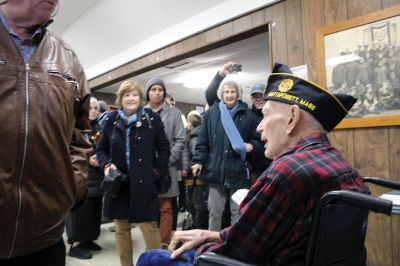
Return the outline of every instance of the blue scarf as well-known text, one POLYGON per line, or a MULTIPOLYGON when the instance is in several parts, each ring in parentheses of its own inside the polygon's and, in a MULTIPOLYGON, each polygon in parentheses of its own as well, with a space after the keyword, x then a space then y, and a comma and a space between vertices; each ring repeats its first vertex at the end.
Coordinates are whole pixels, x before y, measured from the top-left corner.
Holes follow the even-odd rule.
POLYGON ((236 153, 240 155, 242 161, 245 161, 246 155, 246 148, 243 140, 235 124, 234 123, 233 118, 237 112, 239 106, 239 102, 236 103, 234 107, 230 110, 228 110, 226 106, 222 101, 219 102, 219 107, 221 116, 221 120, 224 130, 228 137, 233 149, 236 153))
MULTIPOLYGON (((137 113, 131 114, 128 118, 121 107, 117 111, 122 121, 125 126, 126 130, 125 131, 125 137, 126 141, 125 150, 126 160, 128 171, 130 168, 130 132, 132 127, 137 121, 137 113)), ((143 116, 144 112, 144 111, 141 107, 138 111, 138 112, 141 111, 143 116)))

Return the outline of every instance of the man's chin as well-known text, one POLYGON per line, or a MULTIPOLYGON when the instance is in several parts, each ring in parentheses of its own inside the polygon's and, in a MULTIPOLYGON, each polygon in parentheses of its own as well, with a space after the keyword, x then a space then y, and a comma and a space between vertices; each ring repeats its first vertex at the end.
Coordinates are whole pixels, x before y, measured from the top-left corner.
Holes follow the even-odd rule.
POLYGON ((159 104, 163 102, 163 101, 162 97, 161 99, 154 99, 152 102, 156 103, 154 104, 159 104))

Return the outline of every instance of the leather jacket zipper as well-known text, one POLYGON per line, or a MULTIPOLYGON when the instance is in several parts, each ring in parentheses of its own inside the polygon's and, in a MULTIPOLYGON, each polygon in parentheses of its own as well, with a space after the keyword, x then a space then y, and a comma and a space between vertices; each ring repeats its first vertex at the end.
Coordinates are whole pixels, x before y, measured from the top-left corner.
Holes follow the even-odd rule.
POLYGON ((25 64, 25 99, 24 126, 25 124, 24 133, 24 137, 23 154, 21 164, 21 169, 18 181, 18 206, 17 217, 15 225, 15 231, 10 252, 9 254, 9 258, 12 256, 18 232, 19 226, 19 219, 22 207, 22 187, 21 189, 22 183, 22 178, 23 176, 26 157, 28 137, 28 129, 29 101, 29 73, 30 69, 29 64, 25 64))

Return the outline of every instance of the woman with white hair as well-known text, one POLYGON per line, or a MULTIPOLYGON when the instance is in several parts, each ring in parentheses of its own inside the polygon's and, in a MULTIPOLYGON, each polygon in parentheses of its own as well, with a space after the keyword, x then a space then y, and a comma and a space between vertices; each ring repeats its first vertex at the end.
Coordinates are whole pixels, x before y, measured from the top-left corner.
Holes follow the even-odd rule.
POLYGON ((221 101, 215 103, 204 113, 204 121, 200 133, 198 137, 194 155, 192 160, 194 164, 192 168, 194 175, 198 175, 201 171, 200 177, 209 187, 208 205, 209 215, 209 230, 216 231, 221 230, 222 217, 226 201, 230 200, 231 222, 234 223, 239 216, 239 206, 230 199, 232 194, 239 189, 250 187, 250 179, 249 172, 246 166, 249 153, 253 151, 263 150, 259 135, 256 131, 257 123, 257 117, 247 108, 247 104, 240 100, 241 92, 240 86, 237 82, 228 80, 222 83, 219 88, 218 93, 221 101))

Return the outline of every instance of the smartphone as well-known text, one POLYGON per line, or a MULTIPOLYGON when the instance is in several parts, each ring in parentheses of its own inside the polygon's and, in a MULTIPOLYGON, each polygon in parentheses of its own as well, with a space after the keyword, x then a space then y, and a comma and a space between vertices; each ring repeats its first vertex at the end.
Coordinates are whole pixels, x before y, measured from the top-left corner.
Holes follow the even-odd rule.
POLYGON ((108 175, 104 177, 107 180, 113 181, 115 179, 119 176, 122 176, 123 175, 122 172, 121 172, 117 169, 110 169, 108 175))
POLYGON ((238 64, 236 64, 231 67, 231 72, 238 72, 242 71, 242 65, 238 64))

